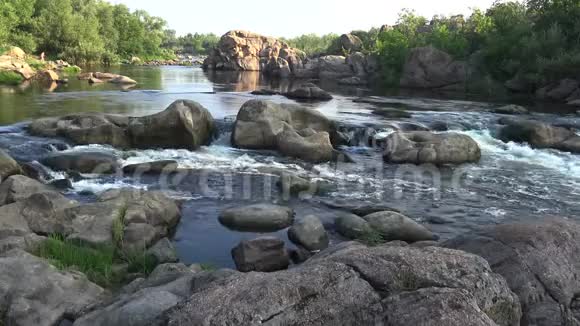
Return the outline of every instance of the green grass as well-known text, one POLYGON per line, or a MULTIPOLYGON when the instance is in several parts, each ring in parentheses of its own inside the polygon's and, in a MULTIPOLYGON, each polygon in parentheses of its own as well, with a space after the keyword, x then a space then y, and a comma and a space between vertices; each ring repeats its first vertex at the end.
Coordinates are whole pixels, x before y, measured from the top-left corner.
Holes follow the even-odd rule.
POLYGON ((0 84, 7 85, 19 85, 24 79, 21 75, 15 72, 9 71, 0 71, 0 84))
POLYGON ((368 246, 377 246, 386 242, 384 238, 381 234, 381 233, 373 229, 371 229, 371 230, 363 234, 356 239, 357 240, 363 243, 368 246))
POLYGON ((203 272, 204 271, 210 271, 208 272, 214 271, 218 269, 213 263, 201 263, 200 266, 203 272))
POLYGON ((62 73, 63 73, 66 75, 75 75, 79 74, 82 70, 81 68, 75 65, 67 67, 66 67, 62 69, 62 73))
POLYGON ((117 248, 122 248, 124 237, 125 217, 128 207, 126 203, 119 209, 118 216, 114 219, 112 228, 112 232, 113 240, 117 248))
POLYGON ((108 246, 88 247, 77 241, 66 240, 62 236, 56 235, 52 235, 48 239, 41 243, 33 254, 49 260, 51 264, 62 270, 75 270, 81 272, 86 275, 89 280, 105 288, 114 289, 120 287, 125 279, 128 273, 140 273, 148 276, 156 266, 155 258, 143 252, 127 253, 123 253, 114 246, 108 246), (121 269, 116 271, 114 267, 125 263, 129 266, 125 272, 121 269))
POLYGON ((30 58, 26 60, 26 61, 29 66, 36 70, 40 70, 45 68, 46 64, 45 62, 32 58, 30 58))

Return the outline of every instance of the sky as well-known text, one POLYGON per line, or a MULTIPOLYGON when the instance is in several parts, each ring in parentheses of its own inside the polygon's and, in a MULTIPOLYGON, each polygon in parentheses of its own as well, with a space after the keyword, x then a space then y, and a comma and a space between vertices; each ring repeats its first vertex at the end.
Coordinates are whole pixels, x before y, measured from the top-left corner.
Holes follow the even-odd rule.
POLYGON ((294 0, 290 1, 238 0, 121 0, 108 0, 115 4, 123 3, 132 9, 143 9, 155 16, 161 17, 167 21, 169 28, 176 30, 178 35, 190 33, 213 33, 221 35, 230 30, 239 29, 251 31, 269 36, 290 37, 310 33, 322 34, 331 33, 340 34, 359 29, 366 30, 386 24, 394 24, 401 9, 406 8, 413 9, 419 14, 429 18, 435 15, 469 14, 472 8, 487 9, 495 0, 411 0, 401 1, 379 0, 294 0))

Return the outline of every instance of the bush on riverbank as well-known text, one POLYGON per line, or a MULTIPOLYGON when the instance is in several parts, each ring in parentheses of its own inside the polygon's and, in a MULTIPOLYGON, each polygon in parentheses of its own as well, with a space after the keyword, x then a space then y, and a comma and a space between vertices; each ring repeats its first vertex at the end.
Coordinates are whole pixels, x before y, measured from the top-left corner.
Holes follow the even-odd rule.
POLYGON ((21 75, 12 71, 0 71, 0 85, 19 85, 24 79, 21 75))

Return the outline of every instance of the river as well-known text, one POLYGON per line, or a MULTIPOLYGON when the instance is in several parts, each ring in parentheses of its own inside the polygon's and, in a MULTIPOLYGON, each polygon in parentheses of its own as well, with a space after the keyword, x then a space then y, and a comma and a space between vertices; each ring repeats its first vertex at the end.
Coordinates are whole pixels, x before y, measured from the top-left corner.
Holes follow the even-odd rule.
MULTIPOLYGON (((250 91, 261 88, 284 90, 297 86, 290 81, 271 81, 256 73, 219 73, 207 74, 195 67, 144 67, 120 66, 110 71, 127 75, 139 82, 136 87, 124 89, 108 84, 91 86, 85 81, 71 79, 69 84, 50 89, 24 85, 17 87, 0 87, 0 147, 20 161, 35 161, 54 150, 54 145, 66 143, 62 140, 32 137, 25 132, 26 122, 36 118, 82 112, 104 112, 140 116, 160 112, 176 99, 193 99, 209 109, 219 126, 220 135, 211 145, 194 152, 183 150, 136 150, 124 152, 102 145, 78 146, 64 145, 71 151, 91 149, 115 152, 127 164, 164 159, 176 159, 182 167, 194 171, 177 181, 146 177, 137 180, 113 176, 97 176, 76 182, 68 195, 82 201, 89 201, 99 192, 110 188, 133 187, 152 189, 162 188, 182 202, 183 217, 173 237, 180 259, 187 263, 198 262, 230 267, 234 265, 229 252, 240 240, 254 238, 256 234, 231 231, 220 225, 217 217, 223 208, 251 203, 278 200, 278 193, 270 177, 260 171, 274 167, 305 174, 328 181, 337 187, 325 194, 304 200, 290 199, 287 204, 295 209, 297 217, 314 214, 320 217, 331 234, 331 242, 344 241, 333 229, 333 221, 337 211, 327 205, 367 203, 380 204, 397 209, 428 227, 443 239, 471 230, 480 225, 539 219, 549 216, 562 216, 576 219, 580 212, 580 156, 556 151, 533 149, 524 144, 504 143, 494 137, 500 115, 489 113, 488 108, 502 104, 482 98, 445 99, 442 95, 389 93, 323 83, 322 87, 333 93, 334 99, 323 103, 302 103, 341 123, 343 131, 353 135, 353 144, 343 148, 357 163, 322 164, 314 165, 282 157, 273 152, 232 149, 229 139, 235 115, 244 102, 253 98, 262 98, 278 102, 294 102, 281 96, 253 96, 250 91), (380 149, 368 146, 368 134, 385 135, 397 128, 410 129, 430 127, 443 123, 451 130, 471 135, 483 149, 480 163, 441 168, 400 166, 382 163, 380 149), (388 119, 371 114, 374 105, 357 101, 361 96, 406 110, 412 114, 412 118, 388 119), (200 186, 200 179, 206 180, 207 187, 200 186)), ((545 104, 533 104, 534 116, 540 120, 580 127, 580 117, 559 107, 545 104)), ((284 230, 275 234, 289 242, 284 230)))

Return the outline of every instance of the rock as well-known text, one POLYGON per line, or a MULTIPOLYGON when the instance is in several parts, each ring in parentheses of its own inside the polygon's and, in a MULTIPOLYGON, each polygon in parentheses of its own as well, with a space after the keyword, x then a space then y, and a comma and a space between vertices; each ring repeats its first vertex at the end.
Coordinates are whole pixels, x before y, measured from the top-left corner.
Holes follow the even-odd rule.
POLYGON ((123 172, 126 174, 158 174, 172 172, 176 171, 178 169, 178 165, 177 161, 173 160, 163 160, 161 161, 155 161, 151 162, 134 164, 128 165, 123 167, 123 172))
POLYGON ((0 182, 13 175, 23 173, 18 163, 10 156, 7 153, 0 149, 0 182))
POLYGON ((5 55, 10 56, 10 57, 22 60, 26 59, 26 54, 21 48, 13 46, 14 47, 10 47, 5 53, 2 54, 5 55))
POLYGON ((290 260, 283 241, 274 237, 260 237, 250 241, 245 240, 239 243, 236 247, 232 249, 232 256, 238 270, 242 272, 258 271, 261 272, 271 272, 285 269, 290 265, 290 260))
POLYGON ((260 90, 255 90, 250 93, 253 95, 258 95, 269 96, 278 95, 281 93, 279 92, 274 90, 264 89, 258 89, 260 90))
POLYGON ((138 83, 134 80, 126 76, 118 76, 118 77, 111 79, 108 80, 109 83, 118 84, 136 84, 138 83))
POLYGON ((104 152, 93 152, 75 151, 73 152, 60 152, 52 154, 40 160, 41 163, 57 171, 72 171, 89 174, 102 174, 115 173, 120 167, 117 156, 104 152))
POLYGON ((37 73, 34 77, 35 80, 46 83, 50 83, 59 81, 60 79, 57 73, 52 70, 42 70, 44 71, 37 72, 37 73))
POLYGON ((329 239, 326 231, 322 223, 316 216, 309 215, 294 223, 288 230, 288 238, 294 243, 301 246, 310 251, 315 251, 322 250, 328 247, 329 243, 329 239))
POLYGON ((551 148, 574 153, 580 153, 580 137, 573 131, 569 129, 550 125, 542 122, 527 120, 501 119, 500 122, 506 126, 501 128, 498 135, 501 140, 505 142, 511 141, 515 142, 528 143, 531 147, 538 148, 551 148))
POLYGON ((378 71, 378 67, 374 67, 375 63, 373 59, 374 57, 369 55, 369 56, 363 54, 359 52, 356 52, 351 54, 346 58, 346 62, 351 68, 355 76, 362 80, 363 80, 369 75, 373 75, 378 71))
POLYGON ((363 44, 361 40, 358 36, 348 33, 350 34, 345 34, 341 35, 340 40, 341 45, 343 49, 347 51, 348 53, 355 52, 362 50, 363 44))
POLYGON ((43 235, 60 234, 66 234, 69 227, 66 218, 63 217, 63 211, 68 208, 75 207, 78 203, 65 197, 58 193, 54 192, 44 192, 31 195, 25 200, 12 205, 21 206, 20 210, 20 214, 25 221, 32 232, 43 235))
POLYGON ((87 114, 71 115, 58 118, 46 118, 35 120, 29 125, 29 132, 38 136, 52 137, 59 136, 67 138, 77 144, 107 144, 122 148, 180 148, 194 150, 203 145, 208 144, 213 136, 214 128, 213 118, 207 109, 195 102, 187 100, 177 100, 163 111, 153 115, 141 117, 128 117, 109 114, 87 114))
POLYGON ((326 162, 332 160, 334 149, 331 143, 329 134, 326 132, 319 132, 313 135, 306 137, 302 137, 295 131, 291 129, 287 129, 277 136, 278 150, 284 155, 301 159, 305 161, 315 163, 326 162))
POLYGON ((305 83, 307 84, 303 84, 296 89, 283 95, 291 99, 302 100, 310 100, 327 101, 333 98, 329 93, 323 90, 314 84, 310 83, 305 83))
POLYGON ((380 107, 382 108, 377 108, 373 109, 372 114, 379 115, 380 115, 386 118, 410 118, 413 116, 408 112, 403 110, 392 108, 380 107))
POLYGON ((337 79, 352 76, 354 73, 350 65, 346 61, 346 57, 342 56, 334 55, 330 55, 321 57, 320 57, 318 62, 319 68, 319 74, 320 78, 325 79, 337 79))
POLYGON ((11 71, 16 73, 22 76, 26 80, 32 79, 36 73, 34 69, 33 69, 22 59, 15 58, 7 55, 0 55, 0 71, 11 71))
POLYGON ((284 77, 295 72, 294 71, 302 67, 302 59, 305 55, 302 51, 292 48, 286 43, 274 38, 261 35, 245 31, 233 30, 223 35, 215 48, 206 59, 203 64, 203 69, 216 70, 257 71, 264 71, 264 72, 284 77))
POLYGON ((502 275, 510 287, 519 297, 522 306, 523 314, 521 325, 573 325, 580 324, 579 309, 576 303, 580 287, 580 281, 577 276, 579 271, 577 262, 580 258, 580 225, 575 222, 557 218, 548 218, 539 222, 518 223, 479 228, 475 233, 457 237, 444 244, 449 247, 455 248, 476 254, 486 259, 492 267, 494 272, 502 275))
POLYGON ((158 239, 167 235, 166 230, 160 230, 150 224, 144 223, 129 223, 125 222, 126 225, 123 230, 122 249, 126 252, 133 253, 137 252, 138 253, 142 252, 153 245, 158 239))
POLYGON ((105 82, 103 80, 92 77, 88 79, 89 84, 101 84, 105 82))
POLYGON ((85 276, 79 273, 58 270, 42 259, 33 256, 21 250, 12 250, 0 257, 0 305, 0 309, 3 313, 1 323, 7 325, 35 325, 48 326, 57 325, 63 318, 78 318, 82 311, 98 303, 104 294, 103 289, 87 280, 85 276))
POLYGON ((306 249, 300 246, 297 246, 296 249, 290 249, 289 251, 289 255, 291 259, 294 264, 300 264, 306 261, 313 256, 313 253, 306 249))
POLYGON ((462 61, 455 61, 449 54, 430 46, 411 49, 410 53, 404 66, 400 83, 400 87, 417 88, 439 88, 465 84, 467 80, 467 64, 462 61))
POLYGON ((46 184, 57 189, 64 190, 69 190, 74 188, 71 180, 64 178, 66 179, 62 179, 52 180, 46 184))
POLYGON ((569 97, 573 93, 577 90, 580 85, 579 82, 573 79, 563 79, 558 82, 551 84, 537 90, 536 93, 536 97, 543 99, 549 99, 553 100, 562 101, 569 97))
POLYGON ((293 210, 287 207, 269 204, 256 204, 252 205, 226 209, 220 214, 219 219, 220 223, 229 228, 243 231, 270 232, 284 229, 292 225, 294 218, 294 214, 293 210))
POLYGON ((383 158, 385 162, 400 163, 425 164, 427 163, 439 165, 444 164, 456 164, 478 162, 481 156, 481 152, 477 143, 470 137, 466 135, 454 133, 447 133, 439 134, 422 131, 414 132, 395 132, 387 136, 383 158))
POLYGON ((292 195, 306 195, 308 194, 313 195, 319 193, 322 187, 320 183, 311 181, 293 174, 287 173, 283 171, 278 174, 279 178, 277 185, 280 189, 283 194, 292 195))
POLYGON ((507 105, 492 109, 493 114, 494 113, 503 114, 509 114, 513 115, 522 114, 528 114, 529 112, 526 108, 518 105, 510 104, 511 105, 507 105))
POLYGON ((93 79, 101 81, 98 79, 94 78, 93 74, 92 72, 88 72, 86 73, 80 73, 77 75, 77 79, 80 80, 88 80, 93 79))
POLYGON ((410 247, 384 246, 369 248, 351 242, 328 249, 311 258, 303 264, 288 270, 271 273, 254 273, 236 274, 209 284, 199 291, 195 291, 189 299, 166 313, 159 324, 172 326, 189 325, 312 325, 389 325, 398 326, 409 325, 409 319, 416 325, 447 325, 460 326, 468 324, 478 326, 504 325, 514 326, 519 325, 521 310, 517 297, 510 291, 504 279, 491 271, 488 263, 480 257, 460 251, 432 247, 419 249, 410 247))
POLYGON ((35 193, 50 192, 54 191, 54 189, 37 181, 22 175, 14 175, 9 177, 3 182, 0 185, 0 206, 9 204, 26 199, 35 193))
POLYGON ((95 72, 91 75, 95 78, 103 80, 108 80, 117 78, 122 77, 121 75, 117 74, 109 73, 95 72))
POLYGON ((351 76, 353 77, 349 77, 343 78, 338 80, 338 84, 345 85, 352 85, 354 86, 365 85, 369 84, 367 80, 357 76, 351 76))
POLYGON ((350 239, 359 239, 364 237, 373 231, 369 223, 363 218, 353 214, 343 213, 335 220, 335 225, 338 232, 342 235, 350 239))
POLYGON ((160 240, 147 251, 147 253, 153 256, 156 260, 158 264, 170 263, 177 262, 178 260, 176 251, 172 243, 166 237, 160 240))
POLYGON ((26 234, 22 236, 17 235, 3 234, 0 231, 0 254, 3 254, 7 252, 15 249, 19 249, 28 252, 35 252, 40 244, 47 239, 45 238, 47 237, 39 236, 33 233, 26 234))
POLYGON ((387 211, 370 214, 362 218, 367 221, 372 228, 381 234, 385 241, 390 241, 399 240, 409 242, 413 242, 435 240, 438 238, 433 233, 411 219, 399 213, 387 211))

